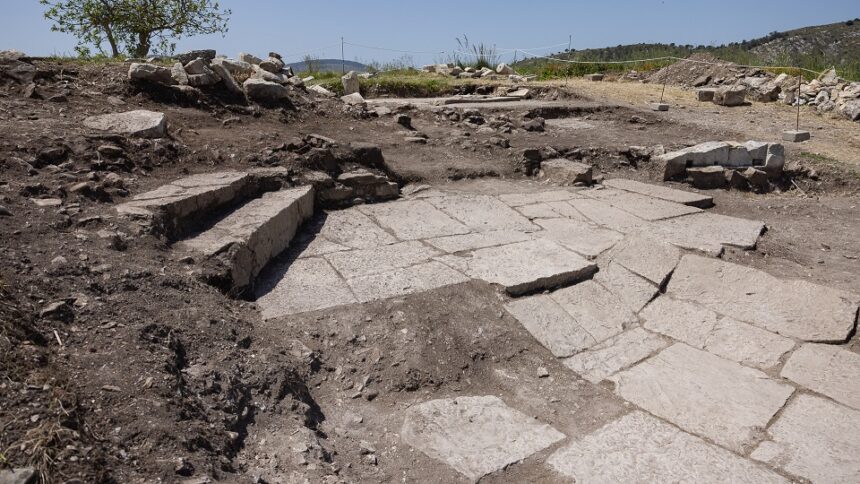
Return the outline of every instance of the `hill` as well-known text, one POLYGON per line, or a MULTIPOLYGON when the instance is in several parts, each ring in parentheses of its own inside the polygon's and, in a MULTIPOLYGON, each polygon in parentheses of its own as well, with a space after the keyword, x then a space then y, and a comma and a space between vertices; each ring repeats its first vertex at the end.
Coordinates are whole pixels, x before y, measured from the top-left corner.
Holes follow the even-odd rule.
MULTIPOLYGON (((818 71, 834 66, 842 77, 850 79, 860 79, 860 18, 839 23, 808 27, 782 32, 772 32, 762 37, 718 46, 644 43, 557 53, 550 57, 586 61, 613 61, 654 58, 667 56, 686 57, 696 53, 706 53, 723 60, 742 64, 796 66, 818 71)), ((643 66, 634 64, 608 65, 591 67, 574 65, 565 70, 575 75, 595 71, 637 69, 644 70, 661 66, 647 63, 643 66)), ((544 59, 530 58, 514 64, 521 71, 544 72, 550 62, 544 59)), ((560 67, 556 66, 552 70, 558 71, 560 67)))
POLYGON ((345 63, 339 59, 316 59, 311 62, 311 68, 308 67, 307 62, 303 61, 289 64, 287 65, 292 68, 294 72, 341 72, 345 64, 346 71, 366 72, 369 68, 361 63, 353 61, 345 61, 345 63))

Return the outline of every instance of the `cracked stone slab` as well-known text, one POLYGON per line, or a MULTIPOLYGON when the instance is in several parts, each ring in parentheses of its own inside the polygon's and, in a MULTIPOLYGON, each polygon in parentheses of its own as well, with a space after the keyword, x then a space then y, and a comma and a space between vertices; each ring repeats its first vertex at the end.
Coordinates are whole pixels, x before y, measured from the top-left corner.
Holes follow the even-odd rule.
POLYGON ((621 190, 609 189, 602 190, 591 190, 584 192, 589 197, 606 202, 614 207, 621 209, 647 221, 655 221, 665 219, 669 219, 702 212, 699 208, 667 201, 657 198, 621 190))
POLYGON ((620 370, 640 361, 668 345, 667 340, 659 336, 644 330, 640 327, 636 327, 607 340, 564 361, 565 365, 588 381, 596 384, 620 370))
POLYGON ((643 195, 668 201, 700 208, 708 208, 713 206, 713 197, 706 195, 657 185, 649 184, 627 179, 614 178, 616 179, 604 180, 603 185, 613 188, 643 195))
POLYGON ((469 233, 470 229, 452 218, 426 201, 427 200, 410 200, 360 206, 359 210, 375 219, 384 227, 392 231, 396 237, 402 240, 414 240, 469 233))
POLYGON ((475 279, 480 279, 493 284, 500 284, 510 295, 518 295, 542 289, 546 289, 580 281, 589 277, 596 270, 596 266, 575 253, 568 250, 556 243, 545 239, 537 239, 502 246, 479 249, 469 254, 440 256, 435 258, 475 279))
POLYGON ((602 285, 630 310, 637 314, 644 307, 658 294, 659 290, 657 286, 613 261, 603 264, 592 280, 602 285))
POLYGON ((787 407, 768 431, 770 439, 761 443, 750 455, 754 459, 765 462, 792 474, 804 477, 816 483, 855 483, 860 481, 860 412, 816 396, 800 394, 787 407))
POLYGON ((618 334, 636 322, 636 317, 629 311, 607 290, 593 281, 586 281, 573 286, 557 290, 547 295, 539 295, 517 300, 507 304, 504 308, 516 319, 545 347, 557 357, 569 357, 589 348, 618 334))
POLYGON ((728 318, 722 318, 712 311, 688 302, 676 300, 668 296, 662 296, 651 303, 639 314, 647 329, 666 335, 695 347, 748 366, 764 369, 774 367, 780 362, 780 358, 794 347, 794 341, 751 325, 728 318))
POLYGON ((350 289, 328 262, 320 258, 304 258, 280 265, 265 273, 257 293, 257 303, 265 320, 293 314, 311 311, 358 302, 350 289))
POLYGON ((624 234, 641 230, 650 225, 648 222, 625 211, 612 206, 605 202, 590 198, 571 199, 567 202, 589 220, 599 225, 624 234))
POLYGON ((829 397, 847 406, 860 410, 860 355, 842 348, 830 345, 816 344, 806 344, 793 353, 782 370, 781 376, 809 389, 829 397))
POLYGON ((496 198, 489 196, 447 196, 428 199, 434 206, 463 223, 468 227, 479 232, 499 230, 533 231, 538 229, 529 220, 496 198))
POLYGON ((410 266, 427 261, 440 253, 418 241, 409 241, 367 249, 361 249, 328 254, 325 257, 340 274, 347 279, 379 273, 410 266))
POLYGON ((358 277, 348 280, 348 284, 353 290, 359 301, 364 302, 406 295, 430 290, 445 286, 457 284, 469 281, 469 278, 439 262, 431 261, 412 266, 381 273, 358 277))
POLYGON ((466 396, 450 399, 433 400, 416 405, 407 410, 400 436, 407 444, 429 456, 452 467, 472 481, 478 481, 484 476, 501 470, 532 455, 563 439, 564 434, 508 406, 500 399, 494 396, 466 396))
POLYGON ((693 301, 707 308, 737 320, 743 321, 782 335, 812 342, 823 342, 844 341, 854 328, 858 308, 857 297, 844 292, 800 280, 782 280, 758 270, 714 259, 690 255, 683 257, 669 283, 667 292, 677 298, 693 301))
POLYGON ((593 259, 611 248, 622 239, 622 235, 617 232, 596 226, 586 222, 563 218, 535 219, 535 223, 545 230, 540 235, 556 242, 572 250, 589 259, 593 259))
POLYGON ((675 268, 681 257, 680 249, 672 245, 642 234, 632 234, 627 236, 611 251, 610 256, 612 260, 620 265, 660 286, 664 283, 675 268))
POLYGON ((700 213, 672 219, 658 221, 644 231, 657 238, 665 240, 683 249, 696 250, 711 254, 719 254, 722 246, 730 246, 748 250, 755 248, 759 238, 765 227, 763 222, 711 213, 700 213))
POLYGON ((555 452, 548 460, 548 465, 560 474, 584 483, 629 484, 676 483, 722 484, 727 483, 749 483, 788 484, 788 480, 764 467, 696 437, 681 431, 641 411, 635 411, 608 424, 591 434, 575 441, 555 452))
POLYGON ((427 243, 445 252, 450 253, 475 250, 477 249, 520 242, 533 239, 534 235, 530 233, 511 230, 501 230, 497 231, 482 232, 460 235, 456 235, 425 240, 427 243))
POLYGON ((329 241, 347 247, 358 249, 367 249, 399 242, 393 236, 386 232, 362 212, 353 208, 344 210, 328 212, 318 235, 323 237, 329 241))
POLYGON ((621 397, 658 416, 666 419, 687 431, 707 438, 741 454, 756 442, 757 436, 793 393, 793 387, 771 380, 762 372, 716 356, 679 342, 630 369, 619 373, 609 378, 616 383, 616 391, 621 397))
POLYGON ((504 203, 512 207, 517 207, 539 203, 563 201, 580 197, 575 193, 568 190, 552 190, 550 191, 541 191, 530 193, 502 194, 498 198, 504 203))

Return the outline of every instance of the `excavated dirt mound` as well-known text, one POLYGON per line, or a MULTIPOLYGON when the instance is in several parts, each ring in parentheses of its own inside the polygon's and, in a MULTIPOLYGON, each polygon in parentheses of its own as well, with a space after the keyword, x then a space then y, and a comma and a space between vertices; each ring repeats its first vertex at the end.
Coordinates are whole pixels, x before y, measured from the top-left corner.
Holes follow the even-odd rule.
POLYGON ((705 84, 733 84, 735 80, 754 75, 761 72, 760 70, 741 67, 733 63, 722 60, 708 54, 693 54, 685 61, 680 61, 659 70, 649 77, 649 81, 653 83, 666 83, 675 85, 692 86, 700 79, 709 78, 705 84))

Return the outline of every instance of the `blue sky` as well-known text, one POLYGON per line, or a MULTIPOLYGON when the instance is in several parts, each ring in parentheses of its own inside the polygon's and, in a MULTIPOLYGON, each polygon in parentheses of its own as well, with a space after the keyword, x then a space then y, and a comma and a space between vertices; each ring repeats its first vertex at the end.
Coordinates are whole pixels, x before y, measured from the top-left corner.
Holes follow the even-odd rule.
MULTIPOLYGON (((300 60, 305 52, 320 58, 340 58, 340 36, 350 43, 401 50, 427 52, 453 51, 456 47, 455 37, 467 34, 472 41, 482 41, 502 49, 525 49, 565 43, 572 34, 574 48, 600 47, 639 42, 674 42, 680 44, 718 44, 758 37, 773 31, 843 21, 860 16, 860 2, 856 0, 819 0, 813 3, 795 0, 709 0, 543 1, 436 0, 428 2, 396 1, 341 1, 221 0, 222 6, 234 11, 227 36, 208 36, 183 39, 178 44, 179 51, 197 48, 213 48, 229 56, 242 51, 264 54, 272 50, 282 53, 287 61, 300 60)), ((71 54, 75 44, 74 39, 62 34, 50 32, 50 22, 42 18, 42 9, 37 0, 0 0, 0 49, 14 48, 32 55, 71 54)), ((401 53, 346 45, 347 60, 387 61, 400 57, 401 53)), ((440 54, 410 54, 416 65, 444 59, 440 54)), ((533 52, 546 53, 564 49, 560 46, 533 52)))

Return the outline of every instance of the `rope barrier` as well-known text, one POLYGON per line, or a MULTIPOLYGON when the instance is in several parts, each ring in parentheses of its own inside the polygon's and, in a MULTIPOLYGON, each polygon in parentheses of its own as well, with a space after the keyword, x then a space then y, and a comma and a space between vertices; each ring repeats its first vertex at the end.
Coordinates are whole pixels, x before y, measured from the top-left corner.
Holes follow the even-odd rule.
POLYGON ((344 41, 343 44, 357 47, 371 49, 375 50, 395 52, 399 53, 416 54, 444 54, 446 51, 414 51, 395 49, 357 44, 344 41))

